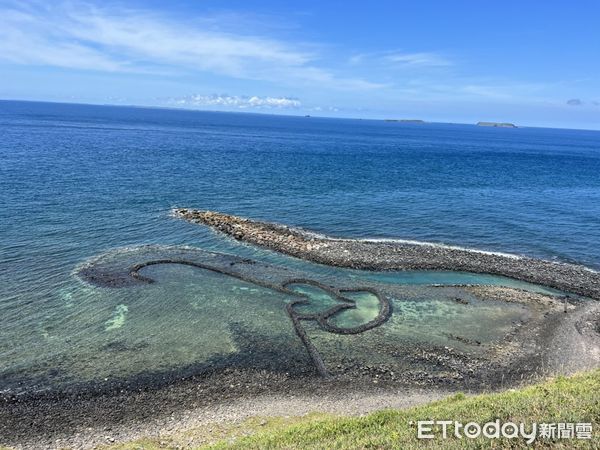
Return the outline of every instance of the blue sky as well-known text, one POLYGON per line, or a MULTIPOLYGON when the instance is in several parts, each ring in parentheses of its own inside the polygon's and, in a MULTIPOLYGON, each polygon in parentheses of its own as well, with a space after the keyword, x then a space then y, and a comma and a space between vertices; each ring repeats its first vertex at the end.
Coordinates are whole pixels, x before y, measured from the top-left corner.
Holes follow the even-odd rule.
POLYGON ((366 118, 414 118, 445 122, 508 121, 524 125, 600 129, 600 4, 596 1, 505 1, 498 3, 467 1, 382 1, 230 1, 220 0, 119 2, 107 1, 24 1, 0 0, 0 99, 14 99, 119 104, 366 118))

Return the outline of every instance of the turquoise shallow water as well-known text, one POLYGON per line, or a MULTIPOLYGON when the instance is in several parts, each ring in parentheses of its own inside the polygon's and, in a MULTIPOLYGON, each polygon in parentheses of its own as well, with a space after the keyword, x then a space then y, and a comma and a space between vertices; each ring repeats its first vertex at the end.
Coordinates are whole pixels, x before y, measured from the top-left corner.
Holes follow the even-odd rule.
MULTIPOLYGON (((286 300, 280 294, 188 267, 150 267, 161 281, 151 286, 114 290, 90 286, 73 276, 74 269, 91 257, 116 248, 146 244, 186 245, 235 254, 307 271, 316 277, 341 276, 349 285, 363 280, 393 285, 476 283, 515 284, 511 280, 474 274, 409 272, 396 274, 365 273, 320 267, 233 242, 210 231, 169 217, 173 206, 198 207, 302 226, 321 232, 352 237, 382 237, 424 240, 582 263, 600 268, 600 132, 529 129, 494 129, 442 124, 411 125, 377 122, 13 102, 0 103, 0 390, 40 389, 82 381, 131 376, 144 370, 167 371, 221 358, 239 349, 241 330, 256 327, 270 332, 274 342, 299 345, 282 307, 286 300)), ((443 298, 434 298, 425 290, 421 293, 428 302, 403 302, 409 322, 389 322, 403 336, 420 323, 444 324, 456 328, 443 298)), ((474 324, 501 316, 510 324, 521 312, 502 305, 469 317, 474 324)), ((368 306, 338 320, 359 321, 369 316, 368 306)), ((475 327, 473 332, 486 338, 485 327, 475 327)), ((488 340, 500 335, 501 321, 488 340)), ((434 333, 442 343, 444 333, 434 333)))
MULTIPOLYGON (((40 301, 15 308, 5 308, 1 340, 3 365, 0 369, 3 393, 40 392, 69 389, 73 386, 100 388, 105 384, 151 382, 172 376, 176 378, 226 367, 265 369, 306 375, 314 372, 313 365, 295 332, 285 306, 298 298, 246 281, 200 268, 174 264, 151 266, 141 269, 140 274, 156 281, 150 285, 142 283, 119 288, 95 286, 74 275, 52 294, 40 301)), ((357 289, 343 295, 357 302, 357 308, 345 311, 331 319, 332 324, 341 327, 355 327, 373 320, 379 314, 379 302, 373 294, 359 290, 366 284, 382 289, 393 304, 394 313, 375 335, 365 331, 359 350, 339 350, 328 356, 327 362, 357 358, 368 362, 381 334, 385 333, 385 341, 394 345, 431 344, 448 345, 448 335, 457 335, 488 344, 500 340, 527 312, 522 305, 491 301, 482 302, 457 288, 434 288, 409 282, 403 277, 419 274, 379 274, 325 267, 303 262, 272 258, 279 268, 284 267, 283 278, 303 276, 332 286, 357 289), (455 302, 457 296, 469 298, 469 309, 455 302)), ((301 314, 326 310, 337 303, 325 290, 298 282, 289 286, 294 291, 307 295, 312 304, 296 308, 301 314)), ((308 323, 307 328, 319 349, 341 348, 354 338, 323 332, 308 323)), ((118 261, 152 260, 143 247, 114 250, 100 257, 118 261)), ((484 281, 535 290, 539 287, 498 277, 487 277, 484 281)), ((277 282, 282 274, 250 268, 249 273, 261 280, 277 282)), ((441 280, 461 282, 464 275, 440 273, 441 280)), ((464 351, 476 354, 480 349, 466 347, 464 351)))

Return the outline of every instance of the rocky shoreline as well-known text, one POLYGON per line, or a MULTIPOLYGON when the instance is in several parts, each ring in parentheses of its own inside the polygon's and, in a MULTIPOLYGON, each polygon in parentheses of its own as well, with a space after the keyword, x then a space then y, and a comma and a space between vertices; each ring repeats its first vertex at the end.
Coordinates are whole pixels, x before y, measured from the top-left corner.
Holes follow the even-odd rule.
POLYGON ((381 241, 335 238, 314 233, 297 228, 210 211, 181 208, 173 209, 174 215, 193 223, 203 224, 239 240, 303 259, 327 265, 366 270, 442 270, 492 274, 504 276, 549 287, 600 301, 600 273, 579 265, 554 262, 522 256, 510 255, 422 243, 395 241, 381 241))

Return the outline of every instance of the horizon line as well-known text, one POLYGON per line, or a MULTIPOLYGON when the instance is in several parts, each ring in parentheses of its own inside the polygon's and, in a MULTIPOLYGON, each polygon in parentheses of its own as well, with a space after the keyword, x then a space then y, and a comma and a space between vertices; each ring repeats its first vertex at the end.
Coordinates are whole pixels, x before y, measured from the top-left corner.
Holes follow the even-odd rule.
POLYGON ((422 121, 421 125, 434 124, 461 125, 468 125, 477 126, 478 122, 511 123, 515 127, 484 127, 487 128, 504 128, 511 129, 528 128, 581 131, 596 132, 600 132, 600 129, 539 126, 520 125, 513 122, 488 120, 480 120, 476 122, 458 122, 430 121, 425 119, 384 117, 380 118, 350 117, 323 116, 304 113, 295 114, 285 113, 278 113, 263 111, 216 110, 210 109, 203 109, 169 106, 125 104, 96 103, 42 100, 14 99, 10 99, 0 98, 0 102, 46 103, 51 104, 90 106, 98 106, 127 108, 148 109, 196 112, 246 114, 251 114, 269 116, 296 117, 342 120, 357 120, 381 122, 382 121, 397 121, 399 124, 402 121, 422 121))

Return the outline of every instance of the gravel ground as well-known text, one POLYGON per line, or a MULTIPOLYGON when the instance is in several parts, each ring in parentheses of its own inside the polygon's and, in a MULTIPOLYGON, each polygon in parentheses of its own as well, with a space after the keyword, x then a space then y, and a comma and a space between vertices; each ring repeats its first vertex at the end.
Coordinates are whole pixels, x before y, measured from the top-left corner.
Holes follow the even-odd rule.
MULTIPOLYGON (((315 383, 311 380, 290 380, 273 378, 270 374, 232 372, 203 380, 191 379, 160 389, 85 398, 77 397, 63 397, 48 401, 17 403, 0 407, 0 444, 21 449, 95 448, 99 445, 130 441, 138 438, 163 436, 200 427, 221 427, 228 424, 237 424, 250 417, 292 417, 314 412, 326 412, 344 415, 358 415, 382 408, 403 408, 439 399, 451 394, 449 389, 428 387, 421 389, 372 385, 360 388, 339 383, 315 383), (253 386, 249 389, 240 388, 240 379, 253 386)), ((191 441, 190 446, 203 443, 191 441)))

